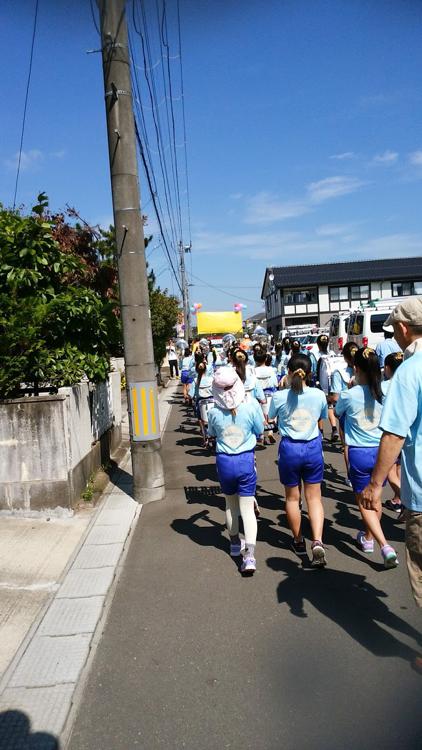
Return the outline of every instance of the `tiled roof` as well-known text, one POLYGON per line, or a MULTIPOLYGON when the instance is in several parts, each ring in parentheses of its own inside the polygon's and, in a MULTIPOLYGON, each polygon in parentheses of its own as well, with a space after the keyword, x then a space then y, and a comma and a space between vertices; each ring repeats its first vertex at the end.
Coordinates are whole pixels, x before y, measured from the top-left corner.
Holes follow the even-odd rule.
MULTIPOLYGON (((422 256, 415 257, 346 262, 276 267, 272 268, 275 277, 274 282, 277 287, 330 284, 345 284, 357 282, 410 279, 422 278, 422 256)), ((270 271, 267 267, 266 274, 270 271)))

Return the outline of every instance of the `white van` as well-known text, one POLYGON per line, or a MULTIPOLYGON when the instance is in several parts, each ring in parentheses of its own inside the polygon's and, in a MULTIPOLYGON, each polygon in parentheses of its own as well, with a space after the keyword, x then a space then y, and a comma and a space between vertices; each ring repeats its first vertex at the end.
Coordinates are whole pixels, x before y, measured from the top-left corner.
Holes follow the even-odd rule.
POLYGON ((349 320, 352 313, 349 311, 343 311, 345 312, 334 313, 329 322, 329 345, 331 350, 337 354, 341 354, 344 346, 348 339, 348 330, 349 320))
POLYGON ((398 297, 374 301, 354 311, 350 314, 348 329, 348 341, 353 341, 360 347, 370 347, 375 349, 378 344, 384 340, 384 333, 383 326, 390 313, 396 306, 404 301, 409 299, 408 295, 407 297, 398 297))

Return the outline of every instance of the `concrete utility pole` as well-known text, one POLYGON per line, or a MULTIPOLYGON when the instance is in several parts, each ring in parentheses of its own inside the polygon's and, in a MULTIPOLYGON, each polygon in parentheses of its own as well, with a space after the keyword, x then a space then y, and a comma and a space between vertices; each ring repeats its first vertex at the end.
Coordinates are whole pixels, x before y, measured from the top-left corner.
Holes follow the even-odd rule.
POLYGON ((162 460, 156 377, 151 326, 143 228, 140 199, 127 29, 125 13, 125 0, 98 0, 100 15, 103 68, 112 194, 117 253, 130 429, 134 492, 135 500, 144 503, 164 498, 165 490, 162 460))
POLYGON ((185 337, 188 341, 190 337, 190 315, 189 294, 189 290, 186 276, 185 259, 185 254, 187 250, 181 240, 179 244, 181 277, 182 285, 182 298, 184 318, 185 328, 185 337))

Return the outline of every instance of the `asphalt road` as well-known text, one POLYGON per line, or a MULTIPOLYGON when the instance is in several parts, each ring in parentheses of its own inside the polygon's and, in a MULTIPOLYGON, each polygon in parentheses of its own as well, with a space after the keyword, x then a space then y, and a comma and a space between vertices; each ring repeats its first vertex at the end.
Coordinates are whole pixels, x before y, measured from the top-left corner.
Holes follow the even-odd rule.
POLYGON ((326 444, 326 481, 324 487, 328 568, 319 571, 302 564, 288 548, 290 537, 282 510, 283 502, 276 466, 276 446, 258 452, 260 518, 257 551, 258 570, 254 578, 242 578, 228 552, 228 541, 224 525, 224 500, 218 487, 213 456, 203 454, 197 429, 177 397, 167 428, 164 445, 168 492, 166 501, 143 508, 85 689, 68 748, 72 750, 153 750, 160 748, 199 750, 357 750, 372 748, 414 750, 421 747, 422 713, 422 678, 409 667, 414 654, 421 652, 420 615, 412 603, 404 562, 403 527, 394 523, 390 512, 385 514, 386 535, 399 550, 400 568, 385 572, 378 550, 372 558, 364 557, 353 542, 360 522, 351 495, 345 484, 342 458, 338 449, 326 444))

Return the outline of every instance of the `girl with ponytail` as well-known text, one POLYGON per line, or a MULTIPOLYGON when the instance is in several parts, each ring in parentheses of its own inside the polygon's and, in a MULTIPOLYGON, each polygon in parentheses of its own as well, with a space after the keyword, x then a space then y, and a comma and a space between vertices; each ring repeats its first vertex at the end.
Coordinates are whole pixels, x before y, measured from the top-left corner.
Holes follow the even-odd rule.
POLYGON ((327 404, 325 395, 321 390, 309 387, 312 369, 310 358, 304 354, 293 354, 288 364, 290 388, 277 392, 274 396, 270 407, 269 418, 277 421, 281 437, 278 459, 280 480, 284 486, 285 492, 287 521, 293 535, 292 548, 297 555, 307 556, 305 539, 302 534, 300 502, 301 486, 303 482, 312 535, 312 565, 322 567, 326 565, 325 549, 322 541, 324 518, 324 513, 321 496, 321 483, 323 478, 324 464, 320 429, 323 419, 327 418, 327 404))
POLYGON ((356 385, 340 393, 336 406, 336 415, 344 425, 344 435, 348 453, 349 475, 365 528, 357 533, 357 545, 366 555, 374 552, 374 539, 379 544, 385 568, 394 568, 398 563, 397 554, 393 547, 387 543, 381 524, 381 513, 366 509, 362 502, 362 492, 369 483, 377 458, 379 445, 382 435, 379 425, 381 418, 383 397, 387 389, 386 383, 382 383, 378 358, 374 350, 368 347, 357 349, 354 358, 355 379, 356 385))
POLYGON ((195 355, 197 359, 196 368, 196 376, 191 385, 189 395, 194 401, 195 414, 199 421, 201 432, 203 439, 203 447, 208 448, 210 443, 208 435, 208 413, 214 405, 212 394, 213 375, 202 354, 195 355))

